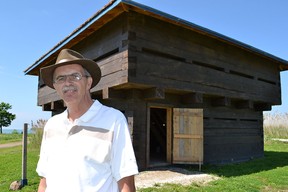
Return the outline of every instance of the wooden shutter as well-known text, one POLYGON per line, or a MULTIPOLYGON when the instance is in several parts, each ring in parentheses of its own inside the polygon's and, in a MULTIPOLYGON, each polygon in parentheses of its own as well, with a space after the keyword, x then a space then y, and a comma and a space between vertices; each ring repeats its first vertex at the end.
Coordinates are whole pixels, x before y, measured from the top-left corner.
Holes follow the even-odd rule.
POLYGON ((173 163, 180 164, 197 164, 201 165, 203 162, 203 109, 196 109, 178 108, 174 108, 173 111, 173 163))

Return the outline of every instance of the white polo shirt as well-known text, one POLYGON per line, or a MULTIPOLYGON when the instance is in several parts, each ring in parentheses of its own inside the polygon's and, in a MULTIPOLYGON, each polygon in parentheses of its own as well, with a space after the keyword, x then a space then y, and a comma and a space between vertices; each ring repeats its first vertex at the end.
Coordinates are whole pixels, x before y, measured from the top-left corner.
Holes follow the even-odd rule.
POLYGON ((138 169, 125 116, 119 111, 110 107, 104 106, 95 100, 93 104, 88 111, 72 123, 68 119, 68 114, 67 110, 60 114, 49 119, 45 126, 41 148, 40 157, 36 170, 39 175, 46 178, 47 188, 45 192, 118 192, 118 187, 117 183, 121 178, 137 174, 138 169))

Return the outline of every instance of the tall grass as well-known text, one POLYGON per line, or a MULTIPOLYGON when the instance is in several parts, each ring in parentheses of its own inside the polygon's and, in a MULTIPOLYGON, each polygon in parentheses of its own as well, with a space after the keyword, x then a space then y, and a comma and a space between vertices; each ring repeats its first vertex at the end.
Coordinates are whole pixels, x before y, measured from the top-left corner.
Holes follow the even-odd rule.
POLYGON ((31 147, 33 147, 35 149, 40 149, 42 139, 43 131, 45 125, 47 121, 48 120, 39 119, 41 120, 37 120, 37 123, 32 126, 32 130, 33 134, 31 136, 29 142, 30 140, 31 147))
POLYGON ((277 112, 273 113, 264 113, 264 134, 266 138, 279 138, 288 139, 288 113, 284 113, 277 112))

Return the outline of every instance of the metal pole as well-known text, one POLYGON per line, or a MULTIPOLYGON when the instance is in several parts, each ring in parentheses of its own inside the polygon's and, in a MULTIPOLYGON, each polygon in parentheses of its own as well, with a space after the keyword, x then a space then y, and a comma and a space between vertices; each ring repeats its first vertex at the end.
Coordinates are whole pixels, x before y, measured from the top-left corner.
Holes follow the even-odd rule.
POLYGON ((25 123, 24 126, 23 130, 22 147, 22 175, 21 186, 23 187, 28 184, 27 175, 27 137, 28 123, 25 123))

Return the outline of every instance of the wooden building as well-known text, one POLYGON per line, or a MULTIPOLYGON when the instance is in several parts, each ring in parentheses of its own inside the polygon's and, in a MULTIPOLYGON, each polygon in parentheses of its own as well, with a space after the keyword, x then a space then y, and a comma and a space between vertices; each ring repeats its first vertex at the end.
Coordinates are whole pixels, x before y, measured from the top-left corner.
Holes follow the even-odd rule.
MULTIPOLYGON (((25 74, 38 76, 41 67, 54 64, 59 51, 63 48, 71 48, 98 62, 102 72, 102 78, 97 86, 91 90, 92 97, 107 105, 120 109, 127 117, 132 136, 135 152, 140 169, 145 169, 154 165, 186 163, 185 164, 211 163, 217 164, 246 161, 255 158, 263 157, 264 153, 263 144, 263 111, 271 110, 271 106, 281 104, 281 89, 280 72, 288 69, 288 62, 272 55, 235 40, 189 22, 129 0, 112 1, 44 55, 37 61, 25 70, 25 74)), ((65 107, 54 90, 44 85, 39 76, 38 104, 45 111, 50 111, 54 114, 64 111, 65 107)))

